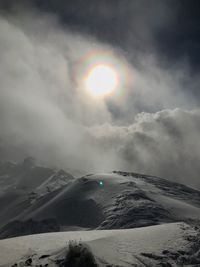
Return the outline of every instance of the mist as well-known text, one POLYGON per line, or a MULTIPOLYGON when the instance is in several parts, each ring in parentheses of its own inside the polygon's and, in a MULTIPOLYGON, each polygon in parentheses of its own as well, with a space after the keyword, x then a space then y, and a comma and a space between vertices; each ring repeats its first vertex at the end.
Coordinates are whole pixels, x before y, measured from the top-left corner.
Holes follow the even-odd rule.
MULTIPOLYGON (((104 42, 87 33, 75 33, 60 24, 56 17, 44 14, 32 9, 32 11, 1 15, 0 24, 0 159, 20 161, 25 157, 30 156, 44 164, 68 170, 79 170, 85 172, 98 172, 110 170, 122 170, 139 172, 159 176, 193 186, 199 187, 198 175, 199 171, 200 149, 198 141, 200 130, 200 114, 197 101, 191 92, 198 85, 199 77, 191 74, 189 65, 184 59, 172 67, 154 50, 151 54, 143 53, 133 46, 128 55, 123 49, 104 42), (82 78, 79 69, 79 61, 92 51, 105 51, 120 59, 123 68, 128 70, 129 81, 125 83, 120 93, 104 99, 94 99, 80 86, 79 82, 82 78), (192 90, 185 90, 186 84, 192 90)), ((152 46, 151 38, 146 41, 152 46)))

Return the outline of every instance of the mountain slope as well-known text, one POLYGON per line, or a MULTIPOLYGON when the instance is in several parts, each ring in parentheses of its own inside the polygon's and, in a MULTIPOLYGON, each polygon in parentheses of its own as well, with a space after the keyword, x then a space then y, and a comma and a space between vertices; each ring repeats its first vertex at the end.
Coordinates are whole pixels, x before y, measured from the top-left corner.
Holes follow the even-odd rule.
POLYGON ((14 190, 22 190, 26 192, 29 192, 41 190, 50 187, 52 187, 48 189, 55 188, 54 189, 61 186, 56 186, 56 182, 62 185, 66 184, 66 181, 72 180, 74 178, 71 174, 67 173, 62 170, 58 170, 37 165, 32 158, 26 158, 22 163, 4 162, 0 162, 0 194, 6 193, 6 192, 14 190))
MULTIPOLYGON (((44 181, 29 197, 20 195, 15 197, 15 202, 10 204, 7 210, 0 211, 1 218, 3 218, 5 223, 15 220, 22 221, 33 219, 39 221, 50 219, 55 220, 61 229, 67 230, 73 227, 79 227, 88 229, 115 229, 140 227, 172 222, 183 221, 200 220, 200 192, 180 184, 175 183, 156 177, 132 173, 120 172, 115 172, 108 174, 102 174, 90 175, 77 179, 73 179, 62 185, 53 191, 43 193, 42 188, 46 188, 46 184, 48 180, 44 181)), ((59 175, 51 179, 56 183, 59 175)), ((1 230, 0 231, 0 237, 5 237, 1 230)), ((8 225, 5 232, 9 233, 8 225)), ((13 197, 7 196, 9 200, 13 197)))
POLYGON ((66 232, 42 234, 8 239, 0 240, 0 266, 10 266, 16 262, 19 266, 24 266, 27 260, 32 261, 32 266, 47 266, 54 267, 59 265, 55 264, 65 256, 67 243, 70 240, 80 240, 88 244, 96 258, 99 267, 104 266, 126 267, 135 266, 141 267, 146 266, 199 266, 200 262, 200 252, 199 247, 200 243, 199 234, 199 229, 195 228, 183 223, 172 223, 135 229, 117 230, 102 230, 84 231, 66 232))
POLYGON ((43 202, 38 208, 37 203, 23 213, 23 218, 33 218, 37 219, 56 218, 61 225, 78 225, 84 227, 97 227, 105 229, 138 227, 162 223, 191 219, 200 219, 200 193, 190 188, 155 177, 145 176, 139 176, 131 174, 124 176, 120 173, 114 173, 110 174, 100 174, 87 176, 76 180, 72 183, 56 193, 52 198, 47 200, 47 195, 43 202))
POLYGON ((25 166, 16 164, 0 165, 0 182, 3 186, 0 196, 0 215, 1 221, 0 238, 47 232, 43 234, 0 240, 0 266, 9 266, 16 263, 22 266, 27 266, 27 261, 32 261, 32 266, 39 265, 52 267, 58 266, 57 263, 64 258, 66 251, 66 242, 73 240, 87 242, 95 256, 99 267, 158 266, 200 266, 200 192, 189 187, 160 178, 141 174, 116 171, 112 173, 105 173, 90 175, 75 179, 69 174, 61 170, 46 169, 26 161, 25 166), (26 180, 35 179, 30 186, 24 186, 26 180), (88 231, 79 231, 69 232, 72 228, 76 230, 84 228, 88 231), (17 182, 13 177, 17 173, 17 182), (57 232, 57 231, 68 230, 68 232, 57 232), (46 233, 56 231, 57 233, 46 233))
POLYGON ((46 195, 51 196, 55 191, 60 189, 70 183, 74 178, 72 175, 62 170, 52 169, 36 165, 33 160, 28 158, 24 160, 24 162, 20 163, 0 162, 0 225, 1 226, 13 220, 20 214, 24 211, 32 206, 35 202, 39 202, 46 195))

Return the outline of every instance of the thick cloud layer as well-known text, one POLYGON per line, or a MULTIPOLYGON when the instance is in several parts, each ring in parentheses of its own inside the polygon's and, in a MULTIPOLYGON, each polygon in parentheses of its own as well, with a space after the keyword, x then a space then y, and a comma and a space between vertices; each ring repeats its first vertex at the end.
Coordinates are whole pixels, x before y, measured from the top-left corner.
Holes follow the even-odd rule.
POLYGON ((1 159, 9 159, 20 160, 24 157, 31 156, 47 164, 74 170, 81 170, 86 172, 119 169, 137 171, 165 177, 176 181, 180 181, 193 186, 199 186, 198 178, 200 153, 198 142, 198 137, 200 130, 200 113, 196 106, 196 102, 192 95, 183 93, 182 86, 188 82, 192 88, 198 84, 198 79, 192 81, 187 68, 182 66, 170 69, 154 55, 145 55, 138 54, 134 62, 130 63, 124 56, 123 51, 115 49, 110 46, 99 42, 90 36, 74 34, 58 25, 55 18, 45 17, 33 12, 27 15, 1 17, 0 22, 0 153, 1 159), (78 66, 81 59, 92 51, 106 51, 120 59, 122 69, 127 69, 131 79, 120 91, 108 99, 93 99, 79 83, 82 78, 78 66), (196 109, 190 112, 186 109, 196 109))
POLYGON ((153 114, 145 113, 139 113, 133 124, 127 127, 121 127, 106 125, 93 129, 91 135, 95 135, 95 142, 102 150, 111 151, 120 158, 119 166, 124 170, 133 170, 144 173, 156 175, 191 185, 200 188, 199 183, 199 176, 200 168, 199 164, 200 154, 200 145, 198 141, 200 130, 200 110, 186 111, 179 109, 173 110, 164 110, 153 114))

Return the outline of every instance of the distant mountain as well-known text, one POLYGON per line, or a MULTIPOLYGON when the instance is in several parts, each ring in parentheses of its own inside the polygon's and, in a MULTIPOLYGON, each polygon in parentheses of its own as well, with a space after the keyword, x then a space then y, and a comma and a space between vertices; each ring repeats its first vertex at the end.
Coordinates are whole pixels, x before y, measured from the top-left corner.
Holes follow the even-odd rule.
POLYGON ((14 189, 18 190, 22 190, 26 192, 29 192, 40 189, 50 186, 51 188, 55 188, 59 187, 59 184, 66 184, 66 181, 72 180, 74 178, 71 174, 67 173, 62 170, 57 170, 50 168, 39 166, 35 164, 34 159, 30 158, 26 158, 22 163, 0 162, 0 193, 4 193, 8 191, 12 191, 14 189))
MULTIPOLYGON (((54 219, 61 229, 68 230, 73 228, 100 229, 110 229, 133 228, 180 221, 200 221, 200 192, 186 186, 156 177, 132 173, 116 171, 112 173, 104 174, 87 175, 81 178, 75 179, 69 174, 61 170, 54 170, 36 166, 31 161, 25 162, 19 165, 8 163, 2 164, 0 168, 0 183, 4 185, 4 190, 0 197, 0 209, 1 227, 6 225, 7 237, 9 232, 9 225, 12 229, 12 224, 5 225, 12 221, 27 221, 31 219, 40 222, 49 219, 54 219)), ((2 236, 0 230, 0 237, 4 237, 2 236)))
POLYGON ((56 191, 71 183, 74 179, 72 175, 62 170, 53 169, 36 165, 33 159, 27 158, 22 163, 0 162, 0 226, 4 225, 9 222, 17 219, 18 215, 22 214, 25 210, 29 208, 36 202, 38 203, 47 194, 51 199, 52 194, 56 191))

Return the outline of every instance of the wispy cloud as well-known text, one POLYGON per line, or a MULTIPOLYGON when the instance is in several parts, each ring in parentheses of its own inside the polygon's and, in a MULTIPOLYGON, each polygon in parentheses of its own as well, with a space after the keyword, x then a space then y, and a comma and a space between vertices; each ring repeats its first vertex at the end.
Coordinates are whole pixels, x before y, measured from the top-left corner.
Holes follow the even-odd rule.
POLYGON ((0 22, 0 78, 1 82, 0 91, 0 152, 1 158, 10 158, 18 160, 26 156, 32 156, 43 162, 67 169, 79 169, 89 171, 97 171, 119 169, 138 171, 160 176, 198 186, 199 158, 198 136, 200 129, 200 113, 197 107, 197 103, 193 95, 184 91, 183 86, 187 83, 191 88, 197 86, 198 76, 194 82, 187 67, 181 63, 171 68, 154 53, 148 55, 135 50, 129 63, 124 51, 102 43, 93 37, 86 35, 73 33, 59 24, 54 17, 48 15, 44 16, 33 10, 31 13, 23 13, 1 17, 0 22), (112 51, 116 56, 123 57, 123 64, 128 68, 132 78, 130 84, 122 89, 120 97, 116 95, 109 99, 103 100, 92 98, 74 82, 73 76, 78 74, 74 72, 74 66, 85 54, 95 50, 112 51))

